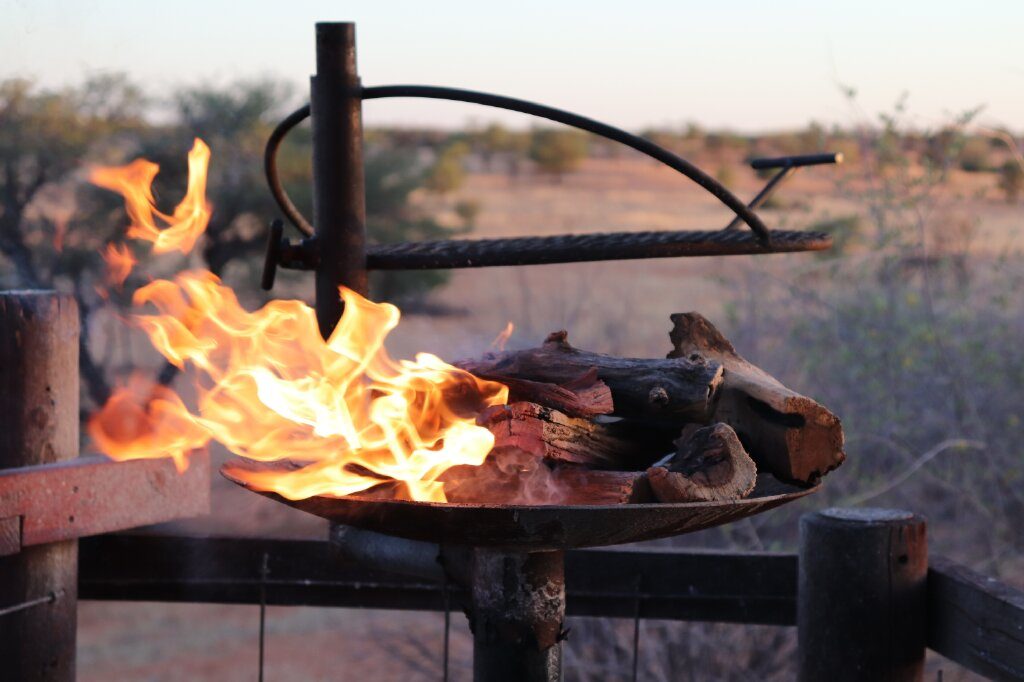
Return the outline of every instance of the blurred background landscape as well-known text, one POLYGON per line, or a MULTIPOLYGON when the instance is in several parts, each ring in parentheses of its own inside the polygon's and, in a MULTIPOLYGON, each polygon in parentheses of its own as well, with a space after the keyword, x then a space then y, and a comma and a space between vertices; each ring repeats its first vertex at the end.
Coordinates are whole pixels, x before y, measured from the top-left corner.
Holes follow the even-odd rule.
MULTIPOLYGON (((539 99, 556 87, 555 105, 629 127, 699 165, 743 198, 751 198, 767 179, 748 167, 751 158, 828 151, 842 152, 844 164, 804 169, 760 211, 771 227, 827 231, 836 239, 833 250, 816 254, 620 262, 374 275, 370 297, 399 304, 404 318, 388 342, 395 358, 429 350, 450 361, 481 352, 510 320, 516 326, 509 347, 533 346, 552 330, 567 329, 577 347, 621 355, 661 357, 669 350, 669 313, 698 310, 718 324, 743 355, 843 417, 849 458, 817 495, 772 513, 671 541, 680 546, 793 551, 800 514, 835 504, 910 508, 929 519, 930 550, 1024 588, 1024 458, 1020 448, 1024 394, 1024 232, 1024 123, 1019 110, 991 107, 985 94, 944 87, 938 68, 932 79, 905 83, 882 104, 868 82, 843 81, 830 69, 805 90, 828 93, 826 108, 801 105, 759 119, 756 105, 715 125, 714 108, 691 120, 686 107, 653 93, 631 113, 595 106, 594 93, 616 89, 617 82, 581 84, 578 100, 557 65, 578 63, 571 26, 543 63, 523 59, 538 87, 532 91, 507 78, 468 83, 421 74, 407 28, 396 28, 393 61, 411 64, 406 77, 362 64, 365 83, 412 81, 471 87, 539 99)), ((87 59, 34 66, 26 61, 29 25, 68 24, 27 3, 0 3, 20 24, 0 47, 0 288, 57 288, 74 294, 82 310, 82 409, 87 415, 134 368, 159 373, 162 360, 125 321, 132 291, 152 277, 192 266, 208 268, 230 284, 249 308, 269 300, 258 284, 268 221, 278 216, 262 176, 262 150, 272 126, 306 99, 302 78, 312 69, 312 23, 332 17, 307 6, 287 29, 305 60, 288 79, 269 69, 219 65, 207 79, 189 54, 171 86, 150 74, 152 59, 133 69, 130 49, 115 70, 101 50, 97 69, 81 69, 87 59), (87 167, 146 157, 162 166, 155 184, 157 204, 168 211, 184 194, 186 154, 195 136, 212 147, 208 196, 215 209, 205 239, 191 256, 151 258, 138 247, 139 266, 121 291, 105 291, 102 248, 121 238, 128 223, 119 197, 86 184, 87 167)), ((461 106, 443 115, 412 101, 402 111, 366 120, 366 179, 370 238, 378 242, 599 231, 718 228, 732 217, 712 196, 644 156, 585 134, 461 106)), ((251 680, 256 673, 256 608, 82 603, 80 611, 79 668, 81 680, 251 680)), ((437 679, 440 673, 441 615, 274 607, 268 611, 267 679, 437 679)), ((640 679, 790 679, 796 631, 784 628, 644 621, 640 679)), ((186 524, 196 533, 322 537, 327 529, 317 521, 217 480, 211 517, 186 524)), ((632 623, 577 618, 567 652, 567 680, 626 680, 631 669, 632 623)), ((305 125, 288 138, 281 155, 283 180, 299 207, 310 216, 310 138, 305 125)), ((1002 57, 977 79, 997 99, 1024 82, 1024 55, 1004 44, 1002 57)), ((312 300, 312 276, 280 271, 273 296, 312 300)), ((454 618, 455 680, 469 676, 472 644, 462 618, 454 618)), ((716 99, 720 80, 741 90, 759 74, 740 80, 709 67, 707 88, 689 87, 687 100, 716 99)), ((638 66, 669 82, 676 68, 650 57, 635 36, 638 66)), ((378 19, 359 38, 370 51, 389 41, 388 24, 378 19)), ((878 32, 909 36, 921 26, 895 14, 878 32)), ((970 679, 937 656, 929 665, 948 679, 970 679)), ((242 25, 265 30, 256 4, 242 25)), ((482 48, 479 33, 465 39, 465 52, 482 48)), ((187 395, 189 376, 174 384, 187 395)))

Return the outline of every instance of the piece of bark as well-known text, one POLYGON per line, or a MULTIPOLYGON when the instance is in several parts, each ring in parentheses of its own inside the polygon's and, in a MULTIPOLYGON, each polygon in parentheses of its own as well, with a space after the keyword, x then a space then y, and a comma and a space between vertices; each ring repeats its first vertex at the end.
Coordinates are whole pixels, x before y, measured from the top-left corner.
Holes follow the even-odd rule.
POLYGON ((723 364, 725 371, 720 396, 714 414, 714 419, 728 423, 736 432, 758 466, 784 480, 815 483, 823 476, 840 465, 845 459, 843 430, 839 418, 819 403, 787 388, 776 379, 740 356, 729 341, 705 318, 697 312, 672 314, 673 327, 670 336, 674 349, 667 357, 696 359, 701 357, 723 364))
POLYGON ((509 389, 508 402, 530 402, 553 408, 570 416, 590 418, 602 414, 610 414, 614 408, 611 391, 605 383, 598 378, 596 370, 591 370, 562 385, 553 383, 536 381, 497 374, 477 374, 480 378, 496 381, 506 385, 509 389))
POLYGON ((615 468, 624 466, 638 456, 638 445, 632 441, 614 435, 604 426, 587 419, 569 416, 557 410, 533 403, 520 402, 490 408, 479 415, 476 423, 489 429, 495 436, 494 449, 516 448, 548 461, 583 465, 602 468, 615 468))
POLYGON ((597 377, 609 387, 614 403, 615 414, 624 416, 668 418, 680 422, 709 422, 722 378, 722 364, 716 360, 679 358, 673 359, 645 359, 621 358, 578 350, 569 345, 566 331, 551 334, 540 348, 488 354, 479 359, 459 361, 456 365, 478 376, 503 376, 563 385, 591 369, 596 370, 597 377))
POLYGON ((653 497, 644 472, 592 470, 576 466, 562 466, 550 467, 534 455, 520 451, 495 452, 480 467, 462 466, 451 469, 443 474, 445 494, 448 502, 487 504, 528 504, 603 505, 649 502, 653 497))
POLYGON ((757 470, 753 461, 744 449, 733 429, 723 422, 691 431, 687 429, 677 442, 677 452, 665 466, 655 466, 647 470, 647 478, 654 497, 660 502, 695 502, 735 500, 747 497, 754 488, 757 480, 757 470))

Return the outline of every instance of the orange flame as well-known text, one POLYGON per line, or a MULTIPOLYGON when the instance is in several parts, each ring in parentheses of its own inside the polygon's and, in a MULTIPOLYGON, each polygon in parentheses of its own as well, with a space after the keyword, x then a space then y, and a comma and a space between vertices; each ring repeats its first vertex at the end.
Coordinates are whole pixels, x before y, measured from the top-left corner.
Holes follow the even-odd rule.
MULTIPOLYGON (((187 452, 215 439, 237 455, 256 461, 293 463, 291 470, 236 471, 250 486, 296 499, 317 495, 345 495, 362 491, 388 480, 403 483, 404 495, 415 500, 446 501, 439 477, 453 465, 481 465, 493 446, 493 435, 474 421, 482 409, 507 403, 507 387, 479 379, 424 352, 411 361, 391 359, 384 348, 385 337, 398 324, 400 313, 394 305, 374 303, 343 287, 340 292, 346 312, 327 342, 320 337, 314 310, 300 301, 272 301, 253 313, 242 308, 233 291, 208 271, 180 273, 173 281, 159 279, 135 291, 133 305, 154 307, 157 313, 134 316, 157 350, 178 367, 194 366, 199 374, 198 409, 193 413, 171 389, 136 381, 121 389, 91 418, 87 429, 100 450, 115 459, 173 457, 179 468, 187 465, 187 452)), ((136 222, 140 211, 131 197, 146 196, 155 171, 145 170, 120 187, 136 222)))
POLYGON ((107 271, 106 278, 109 285, 121 287, 131 272, 137 261, 128 246, 111 243, 101 254, 107 265, 107 271))
POLYGON ((490 344, 490 348, 499 351, 499 352, 504 351, 507 343, 514 331, 514 323, 508 320, 506 327, 495 338, 490 344))
POLYGON ((210 148, 197 137, 188 156, 189 175, 186 195, 169 216, 156 209, 151 185, 159 170, 159 165, 140 158, 123 167, 96 167, 90 170, 89 182, 118 193, 124 197, 126 210, 132 222, 127 233, 129 237, 151 242, 155 253, 165 253, 176 250, 187 255, 208 225, 212 209, 205 197, 210 148))

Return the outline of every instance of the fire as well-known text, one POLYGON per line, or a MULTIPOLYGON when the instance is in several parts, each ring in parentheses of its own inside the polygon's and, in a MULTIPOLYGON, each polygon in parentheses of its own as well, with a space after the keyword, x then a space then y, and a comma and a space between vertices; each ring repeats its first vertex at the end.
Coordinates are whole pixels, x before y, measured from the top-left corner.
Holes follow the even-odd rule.
MULTIPOLYGON (((384 348, 385 336, 399 324, 400 312, 394 305, 374 303, 345 288, 339 290, 346 312, 327 342, 320 337, 313 309, 298 300, 276 300, 251 313, 242 307, 232 290, 207 271, 189 271, 169 280, 156 280, 134 292, 132 304, 156 310, 133 317, 155 347, 170 363, 196 369, 198 384, 197 409, 191 411, 172 389, 135 380, 119 390, 89 421, 89 433, 100 450, 115 459, 173 457, 179 468, 187 466, 187 453, 216 439, 234 454, 253 460, 291 465, 269 470, 235 472, 251 486, 296 499, 319 495, 348 495, 388 482, 399 482, 399 495, 415 500, 446 501, 439 477, 453 465, 481 465, 494 445, 493 435, 474 421, 481 409, 507 403, 507 387, 479 379, 424 352, 411 360, 393 360, 384 348)), ((154 211, 148 186, 156 172, 136 160, 121 177, 133 178, 118 188, 125 196, 134 231, 141 215, 135 197, 146 197, 148 210, 154 211)), ((207 205, 201 195, 195 205, 207 205)))
POLYGON ((491 349, 497 350, 499 352, 504 351, 508 341, 511 337, 514 331, 514 325, 512 321, 508 321, 505 328, 497 335, 490 345, 491 349))
POLYGON ((123 167, 94 167, 89 174, 89 181, 96 185, 121 194, 125 200, 126 210, 132 222, 127 233, 128 237, 152 242, 154 253, 160 254, 176 250, 184 254, 189 253, 208 225, 212 210, 205 197, 210 148, 197 137, 188 156, 188 184, 185 197, 169 216, 156 209, 151 185, 159 170, 159 165, 144 159, 138 159, 123 167))
POLYGON ((121 287, 138 261, 127 246, 110 243, 102 254, 107 266, 107 282, 114 286, 121 287))

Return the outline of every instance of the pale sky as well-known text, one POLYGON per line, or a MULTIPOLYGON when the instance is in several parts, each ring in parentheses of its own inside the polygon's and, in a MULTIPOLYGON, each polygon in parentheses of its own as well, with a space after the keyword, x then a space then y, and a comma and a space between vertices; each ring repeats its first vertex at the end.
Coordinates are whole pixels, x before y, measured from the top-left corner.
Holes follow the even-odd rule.
MULTIPOLYGON (((811 120, 848 125, 864 119, 841 96, 837 82, 857 88, 860 108, 869 116, 889 109, 905 90, 914 123, 929 128, 966 109, 984 104, 981 122, 1024 131, 1024 0, 864 0, 839 2, 791 0, 669 1, 519 0, 512 2, 351 0, 327 2, 291 0, 225 2, 221 0, 0 0, 0 77, 33 76, 48 85, 73 84, 92 72, 124 71, 157 94, 177 85, 270 75, 292 82, 302 99, 313 67, 313 24, 320 19, 357 21, 359 67, 364 84, 434 84, 485 90, 539 101, 630 128, 695 121, 706 127, 754 131, 801 127, 811 120)), ((494 120, 526 124, 529 118, 468 105, 405 100, 367 102, 366 123, 445 126, 494 120)))

